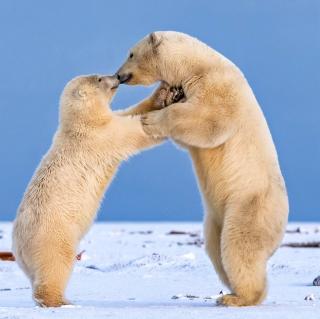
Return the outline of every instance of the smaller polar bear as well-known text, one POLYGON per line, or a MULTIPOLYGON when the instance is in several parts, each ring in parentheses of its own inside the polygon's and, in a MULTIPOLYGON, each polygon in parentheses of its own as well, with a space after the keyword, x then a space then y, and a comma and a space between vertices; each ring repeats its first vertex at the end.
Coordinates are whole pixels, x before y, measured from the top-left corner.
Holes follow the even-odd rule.
POLYGON ((108 106, 119 84, 116 77, 91 75, 78 77, 69 82, 65 88, 61 98, 60 115, 60 125, 54 139, 53 144, 35 173, 29 185, 19 208, 13 231, 13 250, 17 261, 32 283, 34 300, 41 306, 60 306, 68 303, 64 297, 64 291, 75 261, 76 251, 79 242, 86 232, 91 224, 99 207, 100 201, 106 188, 111 181, 120 163, 127 158, 142 149, 158 144, 161 140, 152 138, 144 133, 139 116, 123 116, 123 114, 143 113, 143 109, 156 109, 168 101, 169 91, 162 86, 149 98, 142 102, 134 109, 119 114, 113 113, 108 106))

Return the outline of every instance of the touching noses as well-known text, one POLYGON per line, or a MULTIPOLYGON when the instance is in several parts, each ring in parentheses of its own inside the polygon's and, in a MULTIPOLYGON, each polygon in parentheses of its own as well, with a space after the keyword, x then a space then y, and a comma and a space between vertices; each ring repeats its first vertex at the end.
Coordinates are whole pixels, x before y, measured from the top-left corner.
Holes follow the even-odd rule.
POLYGON ((131 73, 123 74, 118 73, 116 74, 118 81, 119 79, 120 84, 128 82, 132 77, 132 74, 131 73))

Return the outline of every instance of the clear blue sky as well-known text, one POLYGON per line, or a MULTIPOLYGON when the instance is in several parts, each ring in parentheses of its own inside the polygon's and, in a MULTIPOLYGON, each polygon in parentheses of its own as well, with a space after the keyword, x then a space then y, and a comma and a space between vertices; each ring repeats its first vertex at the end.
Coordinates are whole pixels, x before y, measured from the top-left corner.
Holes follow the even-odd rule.
MULTIPOLYGON (((175 30, 185 32, 195 36, 226 55, 242 69, 253 89, 266 116, 277 147, 290 198, 290 220, 319 220, 320 212, 319 192, 320 170, 320 102, 320 0, 275 0, 173 1, 169 0, 153 1, 148 0, 134 1, 27 1, 1 0, 0 5, 0 172, 0 220, 9 220, 13 218, 26 186, 41 158, 47 150, 57 126, 59 95, 66 82, 75 75, 93 73, 114 73, 124 60, 130 47, 147 33, 157 30, 175 30)), ((168 142, 159 147, 139 155, 123 164, 106 196, 99 214, 99 220, 200 220, 204 214, 188 154, 168 142)), ((113 109, 124 108, 135 103, 150 93, 152 88, 122 86, 119 90, 113 104, 113 109)))

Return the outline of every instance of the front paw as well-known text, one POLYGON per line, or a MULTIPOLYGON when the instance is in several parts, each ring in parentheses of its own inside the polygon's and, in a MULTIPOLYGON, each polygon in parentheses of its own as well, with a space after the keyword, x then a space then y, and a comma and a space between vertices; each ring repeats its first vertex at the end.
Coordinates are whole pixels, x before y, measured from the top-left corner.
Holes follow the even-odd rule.
POLYGON ((141 121, 143 126, 143 128, 146 133, 154 138, 162 138, 167 137, 167 132, 163 119, 163 111, 154 111, 142 115, 141 117, 141 121))
POLYGON ((170 95, 170 86, 166 83, 164 82, 163 81, 155 91, 152 96, 153 104, 153 108, 156 109, 161 109, 167 106, 167 103, 168 95, 170 95))
POLYGON ((155 109, 161 109, 166 107, 174 103, 181 102, 184 98, 184 92, 182 88, 180 87, 169 87, 169 85, 163 82, 155 92, 153 96, 153 105, 155 109))
POLYGON ((184 92, 182 88, 183 87, 172 87, 170 88, 170 92, 167 96, 167 98, 166 102, 167 106, 171 104, 181 102, 185 97, 184 92))

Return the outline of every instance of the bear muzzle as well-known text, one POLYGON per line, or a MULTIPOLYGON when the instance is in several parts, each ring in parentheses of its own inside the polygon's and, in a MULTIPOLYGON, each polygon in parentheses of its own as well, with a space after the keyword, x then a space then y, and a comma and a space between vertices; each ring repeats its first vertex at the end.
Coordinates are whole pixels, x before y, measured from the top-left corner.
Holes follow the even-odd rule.
POLYGON ((117 89, 120 83, 117 76, 115 75, 111 75, 113 76, 103 76, 99 78, 99 83, 100 81, 104 82, 107 87, 108 88, 112 90, 115 89, 117 89))
POLYGON ((132 77, 132 73, 122 74, 118 73, 116 74, 118 81, 119 79, 120 84, 127 83, 125 82, 129 82, 132 77))

